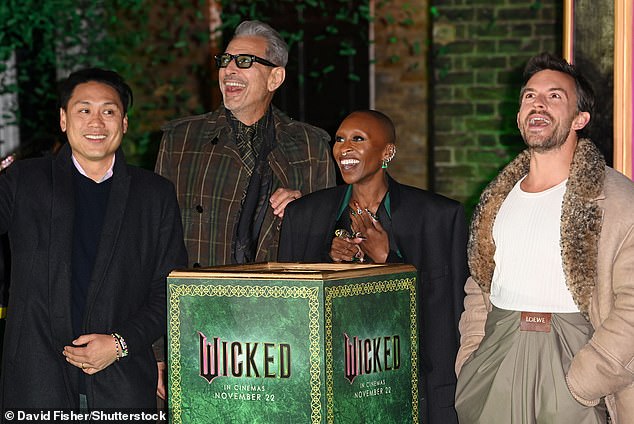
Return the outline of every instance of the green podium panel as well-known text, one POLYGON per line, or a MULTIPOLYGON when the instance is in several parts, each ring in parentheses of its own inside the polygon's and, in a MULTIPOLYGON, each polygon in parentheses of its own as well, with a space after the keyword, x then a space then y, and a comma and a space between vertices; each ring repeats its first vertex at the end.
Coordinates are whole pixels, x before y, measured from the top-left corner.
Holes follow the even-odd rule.
POLYGON ((416 275, 415 269, 408 265, 324 264, 261 263, 171 272, 168 281, 168 357, 170 422, 175 423, 228 422, 235 423, 418 423, 418 351, 416 275))

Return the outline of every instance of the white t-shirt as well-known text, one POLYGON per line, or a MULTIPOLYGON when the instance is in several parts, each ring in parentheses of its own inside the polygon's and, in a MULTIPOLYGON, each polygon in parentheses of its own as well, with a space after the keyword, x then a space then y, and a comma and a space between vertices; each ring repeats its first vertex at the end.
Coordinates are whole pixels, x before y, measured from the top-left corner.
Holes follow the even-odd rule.
POLYGON ((560 239, 560 223, 563 198, 566 188, 567 180, 547 190, 537 193, 530 193, 521 191, 520 184, 523 179, 518 181, 501 206, 493 227, 493 236, 496 247, 494 258, 495 268, 492 280, 490 301, 500 309, 535 312, 551 312, 566 313, 579 311, 566 285, 561 256, 560 239))

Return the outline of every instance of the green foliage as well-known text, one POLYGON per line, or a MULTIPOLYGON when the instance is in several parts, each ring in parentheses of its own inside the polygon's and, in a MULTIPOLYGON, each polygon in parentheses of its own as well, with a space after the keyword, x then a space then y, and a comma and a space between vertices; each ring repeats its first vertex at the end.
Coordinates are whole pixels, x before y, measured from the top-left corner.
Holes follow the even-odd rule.
MULTIPOLYGON (((327 47, 335 40, 337 46, 334 50, 339 57, 355 56, 358 52, 345 35, 350 29, 359 26, 363 26, 372 21, 368 0, 332 0, 328 1, 320 0, 223 0, 222 19, 222 32, 229 36, 241 21, 249 19, 256 19, 265 22, 272 22, 275 16, 297 17, 297 27, 291 29, 285 28, 279 31, 291 49, 296 43, 304 42, 307 35, 302 27, 306 19, 312 17, 319 17, 326 18, 327 23, 319 34, 310 34, 311 40, 327 47)), ((332 63, 324 63, 316 62, 310 64, 311 71, 307 74, 311 84, 319 85, 322 77, 336 70, 335 58, 332 63)), ((348 79, 353 82, 361 81, 358 74, 348 75, 348 79)), ((361 37, 369 45, 372 41, 367 38, 366 32, 361 32, 361 37)), ((302 75, 299 83, 308 83, 302 75)))
POLYGON ((88 31, 82 26, 82 22, 91 22, 99 15, 99 7, 92 2, 65 0, 42 1, 30 0, 4 0, 0 6, 0 62, 4 68, 5 62, 14 54, 18 62, 17 84, 11 84, 5 80, 0 80, 0 93, 17 93, 22 107, 9 112, 10 124, 21 123, 22 131, 30 138, 22 143, 29 145, 45 139, 50 144, 55 136, 58 117, 56 87, 56 69, 69 69, 71 64, 78 66, 86 65, 85 58, 76 47, 90 43, 98 34, 94 31, 88 31))
MULTIPOLYGON (((16 84, 0 79, 0 93, 17 93, 20 99, 20 108, 8 113, 20 125, 23 145, 45 140, 49 145, 62 136, 58 128, 56 80, 79 68, 94 66, 112 69, 120 73, 132 87, 135 95, 134 104, 129 113, 129 128, 124 141, 124 149, 130 162, 151 168, 158 148, 161 125, 172 118, 206 112, 212 105, 212 92, 216 77, 211 68, 209 25, 207 21, 208 0, 0 0, 0 73, 6 60, 16 53, 18 61, 18 80, 16 84)), ((310 73, 300 76, 300 83, 318 84, 321 78, 336 71, 336 60, 357 56, 357 48, 342 34, 373 21, 368 0, 349 1, 343 0, 218 0, 222 5, 222 33, 228 36, 243 19, 271 21, 270 17, 293 16, 293 28, 280 32, 290 46, 306 41, 302 23, 315 16, 328 21, 319 34, 310 35, 311 41, 335 44, 331 61, 310 63, 310 73)), ((382 17, 390 26, 413 26, 412 9, 407 2, 398 18, 391 15, 382 17)), ((410 54, 417 55, 421 52, 420 42, 400 39, 393 35, 389 43, 407 43, 410 54)), ((357 73, 347 73, 343 77, 352 83, 362 80, 357 73)), ((381 8, 389 4, 390 0, 377 0, 375 4, 379 17, 381 8)), ((394 54, 387 60, 397 63, 401 56, 394 54)))
POLYGON ((130 125, 123 146, 129 161, 147 167, 153 167, 154 155, 158 146, 160 126, 166 121, 178 116, 202 112, 206 105, 199 90, 206 87, 199 80, 211 81, 208 53, 208 29, 205 16, 199 10, 205 10, 207 0, 189 1, 163 1, 159 8, 155 0, 115 0, 103 1, 69 0, 3 0, 0 5, 0 63, 4 63, 14 52, 18 55, 18 84, 9 84, 0 80, 0 93, 13 92, 28 102, 21 101, 20 110, 12 111, 15 121, 20 124, 23 136, 22 145, 42 143, 48 148, 55 138, 59 138, 57 102, 57 72, 62 79, 73 70, 88 67, 103 67, 118 71, 134 89, 135 101, 129 115, 130 125), (194 51, 204 51, 204 58, 196 63, 188 57, 194 51), (179 73, 172 70, 180 62, 188 62, 179 73))

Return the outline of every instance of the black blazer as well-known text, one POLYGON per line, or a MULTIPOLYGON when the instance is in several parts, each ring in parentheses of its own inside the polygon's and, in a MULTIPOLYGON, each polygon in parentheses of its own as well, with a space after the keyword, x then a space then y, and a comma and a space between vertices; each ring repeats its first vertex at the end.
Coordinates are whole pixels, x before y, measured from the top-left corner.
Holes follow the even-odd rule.
MULTIPOLYGON (((66 144, 55 158, 41 158, 15 162, 0 179, 0 233, 8 232, 11 244, 12 272, 0 384, 0 409, 49 408, 74 408, 78 406, 78 368, 66 362, 61 350, 73 340, 71 317, 71 257, 73 234, 74 196, 70 148, 66 144)), ((166 276, 173 269, 187 264, 179 211, 173 186, 169 181, 148 171, 126 165, 123 153, 117 151, 110 193, 97 255, 86 301, 83 334, 117 332, 124 337, 129 348, 129 355, 96 374, 85 377, 89 408, 156 408, 157 367, 150 344, 166 332, 166 276)))
MULTIPOLYGON (((404 262, 415 266, 418 271, 419 315, 419 336, 422 378, 424 385, 419 388, 423 422, 433 424, 446 424, 457 423, 457 417, 453 408, 456 380, 454 365, 459 345, 458 321, 463 308, 464 284, 468 276, 466 256, 467 231, 463 208, 458 202, 430 192, 400 184, 389 177, 389 189, 391 204, 392 230, 404 262)), ((290 203, 286 208, 282 226, 278 257, 280 261, 297 262, 332 262, 329 254, 338 214, 347 189, 345 185, 315 192, 290 203)))

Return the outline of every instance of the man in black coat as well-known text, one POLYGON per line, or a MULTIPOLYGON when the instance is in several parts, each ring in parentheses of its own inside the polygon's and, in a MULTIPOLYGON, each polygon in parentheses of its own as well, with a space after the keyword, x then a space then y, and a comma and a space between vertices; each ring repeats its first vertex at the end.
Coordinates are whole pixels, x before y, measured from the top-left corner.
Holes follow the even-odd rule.
POLYGON ((166 332, 166 277, 171 270, 187 264, 179 211, 173 185, 158 175, 126 164, 120 145, 128 124, 127 109, 132 101, 132 91, 117 73, 99 69, 88 69, 72 73, 60 86, 60 127, 69 140, 55 157, 19 161, 0 177, 0 233, 8 232, 12 256, 11 292, 8 309, 0 387, 0 412, 28 409, 78 409, 82 411, 130 408, 152 410, 156 408, 157 368, 151 346, 152 342, 166 332))

